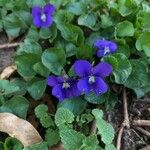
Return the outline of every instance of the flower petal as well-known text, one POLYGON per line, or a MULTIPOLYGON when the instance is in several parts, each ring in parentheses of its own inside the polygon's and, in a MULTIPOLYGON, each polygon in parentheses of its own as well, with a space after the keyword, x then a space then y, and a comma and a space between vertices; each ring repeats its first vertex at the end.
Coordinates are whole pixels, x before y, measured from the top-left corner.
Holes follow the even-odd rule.
POLYGON ((81 93, 78 88, 77 86, 77 82, 74 82, 71 86, 71 91, 70 91, 72 94, 71 93, 72 97, 76 97, 80 95, 81 95, 81 93))
POLYGON ((79 90, 80 91, 84 93, 86 93, 90 92, 91 88, 90 89, 90 85, 88 81, 89 78, 87 77, 85 78, 83 78, 78 81, 77 86, 79 90))
POLYGON ((117 44, 115 42, 109 41, 109 49, 111 53, 114 53, 117 49, 117 44))
POLYGON ((44 23, 42 20, 41 27, 45 28, 51 26, 53 22, 53 19, 51 15, 47 14, 46 17, 46 21, 44 23))
POLYGON ((101 48, 97 50, 97 56, 99 57, 103 57, 105 54, 104 48, 101 48))
POLYGON ((78 89, 76 87, 66 88, 62 88, 62 84, 57 84, 59 85, 54 86, 52 90, 52 95, 58 98, 60 100, 58 101, 63 101, 64 99, 69 98, 76 96, 79 96, 79 92, 78 94, 76 90, 78 89))
POLYGON ((98 77, 95 77, 95 82, 96 83, 92 84, 92 90, 96 92, 97 95, 100 94, 106 93, 108 88, 107 89, 107 85, 102 78, 98 77))
POLYGON ((107 45, 108 47, 108 43, 109 44, 107 40, 103 39, 99 40, 96 40, 94 44, 95 47, 97 48, 101 48, 102 49, 106 47, 107 45))
POLYGON ((74 66, 74 71, 75 71, 77 75, 81 77, 88 76, 90 75, 91 69, 92 68, 90 63, 88 61, 84 60, 78 60, 74 63, 73 68, 74 66))
POLYGON ((50 86, 54 86, 63 82, 63 77, 57 77, 52 75, 52 76, 47 77, 47 84, 50 86))
POLYGON ((40 28, 38 27, 41 27, 41 23, 42 24, 40 16, 39 17, 38 15, 34 17, 33 19, 33 23, 36 27, 40 28))
POLYGON ((42 11, 40 7, 38 6, 36 6, 32 8, 32 14, 33 18, 39 16, 41 16, 41 11, 42 11))
POLYGON ((46 14, 53 15, 54 11, 55 13, 55 9, 54 5, 50 4, 46 4, 48 5, 45 5, 44 10, 45 15, 46 14))
POLYGON ((105 77, 109 76, 112 71, 112 66, 109 64, 105 62, 101 62, 93 68, 93 74, 97 76, 104 77, 105 77))
POLYGON ((65 94, 62 87, 62 84, 57 84, 57 85, 53 87, 52 91, 52 95, 56 97, 61 101, 65 98, 65 94))

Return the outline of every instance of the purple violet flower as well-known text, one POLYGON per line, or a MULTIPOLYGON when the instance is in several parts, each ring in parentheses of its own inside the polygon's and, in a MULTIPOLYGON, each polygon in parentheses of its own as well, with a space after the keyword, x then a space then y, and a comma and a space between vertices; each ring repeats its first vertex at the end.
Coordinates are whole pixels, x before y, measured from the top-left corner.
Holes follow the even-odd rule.
POLYGON ((42 8, 38 6, 36 6, 32 8, 32 12, 33 22, 35 26, 39 28, 41 27, 45 28, 51 26, 53 22, 53 20, 52 16, 55 10, 55 9, 54 5, 50 4, 48 4, 43 7, 45 8, 42 8))
POLYGON ((58 77, 51 75, 53 76, 49 76, 47 79, 47 83, 48 85, 53 87, 52 91, 52 95, 56 97, 61 101, 67 98, 75 97, 80 95, 81 92, 78 90, 77 85, 77 81, 72 78, 65 78, 60 76, 58 77))
POLYGON ((97 55, 98 57, 102 57, 106 55, 111 53, 115 53, 117 49, 117 44, 115 42, 106 40, 104 39, 100 40, 97 40, 94 44, 94 45, 98 50, 97 51, 97 55))
POLYGON ((74 64, 74 70, 76 73, 80 78, 77 84, 78 89, 82 92, 86 94, 90 92, 90 91, 94 91, 97 95, 100 94, 106 93, 107 91, 107 85, 104 80, 105 77, 109 76, 112 71, 112 69, 111 65, 105 62, 101 62, 97 65, 94 67, 92 67, 92 66, 88 61, 84 60, 77 60, 74 64))

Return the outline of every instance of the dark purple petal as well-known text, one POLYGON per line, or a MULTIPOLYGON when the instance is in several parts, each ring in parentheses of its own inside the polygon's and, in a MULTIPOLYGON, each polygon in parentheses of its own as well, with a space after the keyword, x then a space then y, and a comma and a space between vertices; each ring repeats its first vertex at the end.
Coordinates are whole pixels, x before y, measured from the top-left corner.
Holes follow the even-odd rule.
POLYGON ((50 86, 54 86, 63 82, 64 79, 61 77, 57 77, 52 75, 52 76, 47 77, 47 84, 50 86))
POLYGON ((105 77, 109 76, 112 71, 112 66, 109 64, 105 62, 101 62, 93 68, 93 74, 96 76, 105 77))
POLYGON ((37 28, 41 27, 41 22, 42 24, 40 16, 39 17, 38 15, 33 18, 33 23, 37 28))
POLYGON ((74 64, 73 66, 74 68, 75 73, 80 77, 82 77, 90 75, 91 71, 91 65, 88 61, 84 60, 77 60, 74 64))
POLYGON ((105 54, 104 48, 101 48, 97 50, 97 56, 99 57, 103 57, 105 54))
POLYGON ((92 90, 95 91, 96 94, 99 95, 97 94, 102 94, 107 92, 107 85, 102 78, 98 77, 95 77, 95 82, 96 83, 92 84, 92 90))
POLYGON ((45 4, 44 11, 45 14, 53 15, 55 11, 55 9, 54 5, 50 4, 47 4, 46 6, 45 4))
POLYGON ((51 26, 53 22, 53 18, 49 15, 46 15, 46 21, 44 22, 45 21, 41 21, 42 23, 41 22, 41 27, 45 28, 51 26))
POLYGON ((111 53, 114 53, 117 49, 117 44, 115 42, 109 41, 109 49, 111 53))
POLYGON ((56 97, 61 101, 65 98, 65 94, 63 88, 62 89, 62 84, 57 84, 59 85, 54 86, 52 90, 52 95, 56 97))
POLYGON ((88 83, 89 77, 85 77, 87 78, 83 78, 78 81, 77 86, 80 91, 84 93, 86 93, 90 92, 91 88, 89 82, 88 83))
POLYGON ((101 40, 97 40, 94 44, 95 47, 99 49, 99 48, 102 49, 106 47, 107 45, 108 47, 108 43, 109 44, 107 40, 103 39, 101 40))
POLYGON ((32 8, 32 14, 33 18, 39 16, 40 18, 42 10, 39 6, 36 6, 32 8))
POLYGON ((77 82, 74 82, 71 86, 71 92, 70 90, 72 97, 76 97, 80 95, 81 95, 81 93, 78 88, 77 86, 77 82))

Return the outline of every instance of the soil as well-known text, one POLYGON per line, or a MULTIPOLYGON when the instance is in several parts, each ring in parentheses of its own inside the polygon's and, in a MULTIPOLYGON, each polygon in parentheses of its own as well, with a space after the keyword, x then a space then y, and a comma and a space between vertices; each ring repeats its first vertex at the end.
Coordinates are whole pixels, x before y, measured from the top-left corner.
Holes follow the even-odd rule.
MULTIPOLYGON (((15 50, 11 48, 7 49, 0 49, 0 72, 8 66, 12 65, 13 63, 13 58, 15 50)), ((7 40, 7 36, 5 34, 1 33, 0 34, 0 44, 3 44, 9 42, 7 40)))

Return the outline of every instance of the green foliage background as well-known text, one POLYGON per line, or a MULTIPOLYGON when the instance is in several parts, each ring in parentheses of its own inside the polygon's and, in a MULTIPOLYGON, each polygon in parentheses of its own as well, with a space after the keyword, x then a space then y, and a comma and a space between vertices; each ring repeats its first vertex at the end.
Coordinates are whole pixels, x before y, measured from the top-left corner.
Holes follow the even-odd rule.
MULTIPOLYGON (((36 116, 46 132, 45 137, 45 142, 26 148, 26 150, 47 150, 47 145, 51 146, 61 141, 66 150, 74 149, 81 150, 96 150, 100 149, 111 150, 115 149, 112 143, 114 136, 114 130, 111 125, 106 122, 103 118, 103 114, 102 110, 86 110, 88 103, 99 104, 103 104, 104 110, 112 109, 118 101, 117 95, 111 89, 112 84, 122 85, 133 90, 137 97, 141 97, 150 91, 150 72, 149 68, 150 60, 150 9, 149 2, 145 0, 118 0, 116 1, 110 0, 27 0, 0 0, 0 31, 5 32, 10 40, 23 36, 24 40, 17 50, 14 61, 17 66, 17 71, 20 76, 11 80, 0 80, 0 112, 10 112, 22 118, 26 119, 29 105, 26 95, 28 94, 35 100, 40 100, 45 92, 47 87, 46 82, 46 77, 50 74, 61 75, 61 71, 64 67, 67 73, 71 76, 75 75, 72 69, 73 62, 77 59, 86 59, 92 62, 93 60, 100 61, 96 56, 96 51, 93 46, 94 41, 99 38, 105 38, 109 40, 113 40, 117 43, 118 47, 117 53, 106 56, 101 59, 113 65, 113 72, 108 82, 110 86, 110 90, 102 96, 98 96, 93 93, 76 98, 68 99, 63 102, 58 104, 58 109, 55 116, 49 114, 47 106, 43 104, 36 107, 35 112, 36 116), (55 5, 56 11, 54 14, 54 22, 51 27, 38 29, 32 24, 31 9, 35 5, 43 6, 49 2, 55 5), (98 130, 98 134, 90 135, 89 128, 89 124, 96 118, 96 125, 98 130), (81 127, 79 131, 75 130, 74 123, 81 127), (100 147, 99 141, 103 142, 105 146, 100 147), (83 128, 87 130, 85 132, 83 128)), ((0 144, 3 149, 8 150, 10 146, 15 150, 23 149, 16 139, 9 138, 0 144)))

